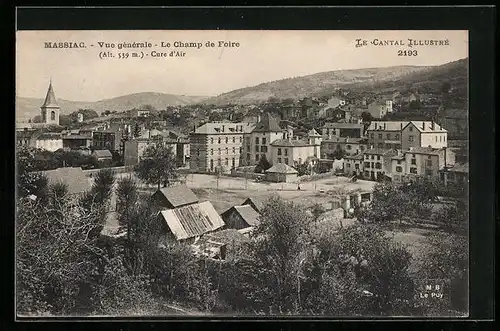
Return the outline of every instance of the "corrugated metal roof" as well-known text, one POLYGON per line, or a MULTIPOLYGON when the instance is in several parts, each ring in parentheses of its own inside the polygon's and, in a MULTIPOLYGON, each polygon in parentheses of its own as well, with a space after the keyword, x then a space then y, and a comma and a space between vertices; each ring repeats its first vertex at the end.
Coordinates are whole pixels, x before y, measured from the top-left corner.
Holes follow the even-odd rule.
POLYGON ((159 193, 163 195, 166 200, 175 208, 180 207, 186 205, 195 203, 199 201, 198 197, 194 193, 191 189, 184 185, 174 186, 170 187, 162 188, 154 194, 159 193))
POLYGON ((189 205, 173 209, 165 210, 161 211, 161 214, 173 234, 177 240, 182 240, 199 236, 218 229, 224 226, 225 224, 212 205, 208 200, 203 202, 189 205))

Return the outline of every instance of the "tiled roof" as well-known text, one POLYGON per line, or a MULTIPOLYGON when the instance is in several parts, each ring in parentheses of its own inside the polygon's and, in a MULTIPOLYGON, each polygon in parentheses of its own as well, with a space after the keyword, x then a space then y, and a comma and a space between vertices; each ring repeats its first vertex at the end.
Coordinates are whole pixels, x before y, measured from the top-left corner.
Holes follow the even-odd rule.
POLYGON ((112 157, 112 153, 108 150, 95 150, 92 154, 98 158, 110 158, 112 157))
POLYGON ((465 164, 458 164, 453 167, 449 169, 447 170, 451 172, 469 173, 469 164, 467 163, 463 163, 465 164))
POLYGON ((331 128, 346 129, 350 128, 355 129, 363 129, 363 124, 353 123, 340 123, 336 122, 338 123, 325 123, 324 128, 331 128))
POLYGON ((91 136, 87 135, 69 135, 65 136, 62 136, 62 139, 65 140, 77 140, 84 139, 91 140, 92 138, 91 136))
POLYGON ((43 132, 45 133, 41 133, 36 139, 42 140, 45 139, 49 140, 52 139, 62 139, 62 135, 60 133, 50 132, 43 132))
POLYGON ((89 179, 80 167, 73 168, 69 167, 65 167, 52 170, 44 171, 42 172, 48 179, 50 185, 58 183, 63 183, 67 185, 69 194, 82 193, 90 189, 91 185, 89 179))
POLYGON ((376 130, 395 131, 400 131, 411 122, 407 121, 372 121, 367 129, 367 131, 372 130, 376 130))
POLYGON ((260 122, 258 122, 253 130, 253 132, 281 132, 282 130, 278 123, 278 121, 271 115, 267 113, 264 113, 261 117, 261 118, 260 122))
POLYGON ((373 155, 385 155, 392 154, 393 150, 389 149, 379 149, 373 148, 375 149, 368 149, 364 151, 364 154, 373 155))
POLYGON ((49 86, 45 100, 42 106, 43 107, 58 107, 53 89, 52 85, 50 82, 49 86))
POLYGON ((355 155, 349 155, 351 156, 347 155, 343 157, 346 159, 361 160, 363 159, 363 154, 357 154, 355 155))
POLYGON ((313 128, 308 132, 308 136, 312 137, 317 136, 317 137, 322 136, 313 128))
POLYGON ((285 139, 276 139, 278 140, 274 140, 271 144, 273 146, 293 147, 307 146, 308 144, 305 142, 301 140, 295 140, 289 139, 291 140, 285 139))
POLYGON ((258 219, 260 215, 259 214, 256 210, 249 205, 243 205, 241 206, 234 206, 235 211, 240 215, 245 222, 251 226, 255 226, 259 223, 258 219))
POLYGON ((439 153, 437 149, 435 149, 427 147, 412 147, 411 149, 407 151, 407 153, 420 154, 424 154, 439 155, 439 153))
POLYGON ((208 200, 203 202, 189 205, 173 209, 164 210, 160 212, 163 218, 166 222, 171 231, 177 240, 182 240, 199 236, 218 229, 224 226, 225 224, 212 205, 208 200))
POLYGON ((299 172, 293 168, 283 163, 277 163, 272 166, 272 167, 265 171, 267 173, 272 173, 291 174, 295 174, 299 172))
POLYGON ((366 138, 354 138, 340 137, 336 137, 338 138, 326 139, 321 142, 324 143, 333 143, 337 142, 342 143, 362 143, 366 142, 366 138))
POLYGON ((174 186, 170 187, 162 188, 155 193, 156 194, 158 193, 163 195, 164 198, 175 208, 180 207, 186 205, 195 203, 199 201, 198 197, 194 193, 193 191, 186 186, 182 185, 174 186))

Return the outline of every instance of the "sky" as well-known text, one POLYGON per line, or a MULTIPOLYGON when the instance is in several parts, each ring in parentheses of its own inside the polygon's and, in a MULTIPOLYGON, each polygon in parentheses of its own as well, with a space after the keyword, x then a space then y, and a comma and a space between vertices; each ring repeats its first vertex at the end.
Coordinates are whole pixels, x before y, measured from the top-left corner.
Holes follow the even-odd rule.
POLYGON ((412 65, 424 66, 439 65, 468 57, 468 32, 456 30, 450 31, 406 31, 402 30, 368 31, 355 30, 289 31, 269 30, 265 31, 177 30, 129 31, 18 31, 16 35, 16 94, 21 97, 44 98, 51 79, 57 98, 76 101, 95 101, 138 92, 155 92, 184 95, 212 96, 238 89, 280 79, 336 70, 412 65), (418 40, 447 40, 449 45, 408 47, 408 38, 418 40), (45 42, 66 42, 84 42, 87 48, 45 48, 45 42), (119 43, 130 42, 151 42, 152 48, 117 48, 119 43), (370 42, 377 40, 403 40, 404 46, 375 45, 370 42), (172 50, 186 53, 181 57, 152 57, 151 51, 168 54, 172 50), (202 48, 184 47, 173 47, 173 42, 202 43, 202 48), (399 49, 417 51, 416 56, 398 56, 399 49), (219 41, 239 43, 239 47, 218 47, 219 41), (99 48, 99 42, 114 43, 116 48, 99 48), (112 51, 114 58, 100 58, 101 51, 112 51), (355 47, 357 39, 367 40, 367 46, 355 47), (131 53, 143 51, 144 58, 133 58, 131 53), (129 58, 120 59, 118 53, 129 53, 129 58), (216 47, 206 47, 206 42, 214 42, 216 47), (161 46, 161 42, 170 44, 170 48, 161 46))

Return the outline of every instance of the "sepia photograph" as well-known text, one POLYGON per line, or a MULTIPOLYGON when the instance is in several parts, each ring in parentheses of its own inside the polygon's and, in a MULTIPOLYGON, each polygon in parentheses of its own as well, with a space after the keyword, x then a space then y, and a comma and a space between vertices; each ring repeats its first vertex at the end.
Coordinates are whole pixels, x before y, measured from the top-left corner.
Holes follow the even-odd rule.
POLYGON ((17 317, 127 317, 296 316, 341 318, 364 317, 469 317, 469 33, 464 30, 23 30, 16 32, 16 159, 15 308, 17 317))

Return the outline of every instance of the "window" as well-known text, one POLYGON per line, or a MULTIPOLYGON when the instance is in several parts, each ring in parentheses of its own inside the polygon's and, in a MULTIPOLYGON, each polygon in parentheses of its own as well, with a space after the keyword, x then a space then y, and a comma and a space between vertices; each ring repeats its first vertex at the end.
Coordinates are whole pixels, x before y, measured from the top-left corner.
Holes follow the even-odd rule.
POLYGON ((234 136, 232 139, 233 144, 234 143, 236 142, 236 138, 234 136))
POLYGON ((351 145, 347 145, 346 148, 347 150, 351 150, 352 146, 351 148, 351 145))
POLYGON ((239 147, 239 152, 241 155, 242 151, 242 147, 239 147))
POLYGON ((409 142, 413 142, 414 140, 414 138, 411 134, 409 137, 408 135, 408 140, 409 142))
POLYGON ((282 154, 281 148, 278 148, 277 151, 277 155, 281 156, 282 154))
POLYGON ((55 120, 55 111, 52 111, 51 114, 51 120, 55 120))
POLYGON ((259 154, 255 154, 255 161, 258 162, 259 160, 259 154))
POLYGON ((225 164, 226 166, 229 165, 228 158, 225 158, 225 164))
POLYGON ((279 156, 277 159, 278 164, 279 163, 281 163, 281 159, 279 156))
POLYGON ((369 162, 365 162, 364 165, 365 168, 369 168, 370 167, 370 163, 369 162))
POLYGON ((411 126, 409 126, 409 131, 413 131, 413 127, 411 126))
POLYGON ((412 165, 416 165, 416 159, 411 159, 411 163, 412 165))
POLYGON ((382 134, 378 134, 378 139, 382 139, 382 134))
POLYGON ((410 168, 410 173, 415 174, 417 174, 417 168, 410 168))
POLYGON ((229 154, 229 150, 227 146, 225 149, 225 153, 226 155, 229 154))
POLYGON ((267 153, 267 146, 261 146, 261 152, 266 153, 267 153))
POLYGON ((257 136, 255 139, 255 144, 259 145, 257 144, 259 144, 259 139, 257 136))
POLYGON ((242 143, 243 139, 243 137, 240 137, 239 140, 240 143, 242 143))
POLYGON ((388 133, 387 135, 387 139, 390 140, 391 138, 391 134, 388 133))
POLYGON ((374 168, 374 162, 371 162, 371 166, 369 167, 374 168))
POLYGON ((377 160, 380 160, 380 155, 377 155, 377 160))
POLYGON ((266 143, 266 138, 262 138, 262 144, 265 145, 266 143))
POLYGON ((228 141, 228 137, 225 138, 225 142, 227 145, 228 141))
POLYGON ((235 154, 236 152, 236 148, 234 147, 232 147, 232 153, 235 154))
POLYGON ((218 144, 222 143, 221 142, 221 138, 219 136, 218 140, 218 144))
POLYGON ((378 162, 375 164, 375 168, 377 169, 381 169, 382 167, 380 162, 378 162))
POLYGON ((213 159, 212 158, 210 161, 210 167, 213 171, 214 165, 213 159))
POLYGON ((402 171, 402 167, 401 166, 397 166, 396 168, 396 172, 401 173, 402 171))
POLYGON ((374 159, 374 155, 371 155, 371 159, 373 160, 374 159))
POLYGON ((284 149, 284 155, 287 156, 288 156, 288 149, 284 149))
POLYGON ((235 164, 235 158, 232 158, 232 165, 234 168, 235 164))
POLYGON ((259 147, 257 144, 255 147, 255 152, 259 152, 259 147))
POLYGON ((347 168, 350 168, 350 163, 347 163, 347 168))
POLYGON ((221 160, 220 157, 217 161, 218 166, 221 166, 221 160))
POLYGON ((395 137, 396 140, 399 140, 400 138, 399 134, 396 134, 395 137))
POLYGON ((214 143, 214 139, 212 138, 210 138, 210 143, 213 144, 214 143))
POLYGON ((435 137, 435 142, 439 141, 438 140, 438 137, 436 135, 435 137))
POLYGON ((210 152, 211 155, 213 155, 213 149, 211 149, 210 152))
POLYGON ((285 158, 284 161, 284 163, 288 165, 289 163, 288 158, 285 158))
POLYGON ((358 170, 359 170, 359 164, 356 163, 355 165, 355 169, 358 170))

